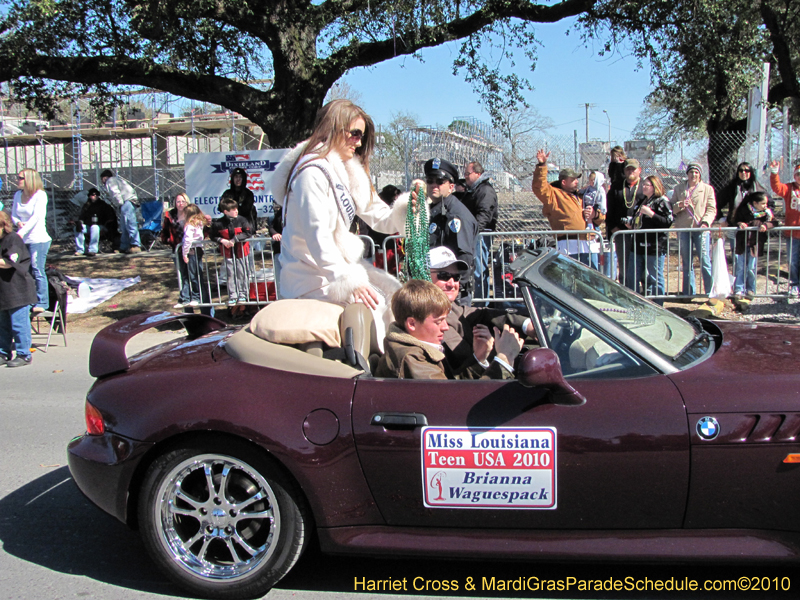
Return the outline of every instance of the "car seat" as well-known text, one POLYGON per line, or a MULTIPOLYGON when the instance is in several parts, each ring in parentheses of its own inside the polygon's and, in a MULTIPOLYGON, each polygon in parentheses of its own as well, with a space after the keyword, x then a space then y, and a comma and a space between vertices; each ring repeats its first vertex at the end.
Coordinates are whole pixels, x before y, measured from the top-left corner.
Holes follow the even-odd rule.
POLYGON ((376 329, 372 313, 363 303, 352 303, 345 307, 340 319, 340 327, 342 343, 341 348, 335 348, 322 352, 323 357, 334 360, 339 360, 351 366, 362 369, 369 376, 376 366, 380 356, 380 349, 378 345, 376 329))

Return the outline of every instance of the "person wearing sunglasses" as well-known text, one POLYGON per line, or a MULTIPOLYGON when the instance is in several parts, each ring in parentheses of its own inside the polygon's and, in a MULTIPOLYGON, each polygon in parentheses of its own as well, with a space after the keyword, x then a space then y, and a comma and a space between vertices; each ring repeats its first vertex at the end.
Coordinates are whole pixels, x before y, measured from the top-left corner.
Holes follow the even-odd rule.
POLYGON ((405 230, 408 195, 400 197, 391 207, 381 200, 372 185, 369 173, 369 161, 375 141, 373 120, 362 109, 348 100, 337 99, 318 110, 315 127, 310 137, 288 152, 276 169, 272 179, 275 206, 281 208, 282 222, 280 262, 280 289, 282 298, 292 299, 301 298, 324 300, 344 305, 360 301, 371 309, 375 318, 378 339, 382 342, 385 330, 392 321, 389 298, 401 286, 397 279, 363 260, 364 245, 361 239, 348 231, 357 216, 371 228, 382 233, 393 234, 405 230))
MULTIPOLYGON (((756 174, 750 163, 742 162, 737 167, 732 179, 722 188, 717 196, 717 219, 720 227, 729 227, 736 210, 743 200, 750 192, 767 191, 757 180, 756 174)), ((729 244, 731 256, 735 255, 735 230, 724 232, 729 244)))
MULTIPOLYGON (((430 202, 429 231, 430 235, 429 244, 431 248, 442 246, 450 248, 459 261, 464 261, 470 273, 474 265, 474 254, 478 231, 477 221, 467 207, 454 195, 455 183, 458 179, 458 171, 452 163, 440 158, 434 158, 427 161, 424 166, 428 198, 430 202)), ((471 281, 467 281, 468 277, 462 282, 460 303, 468 307, 471 300, 471 281)))
POLYGON ((489 334, 496 327, 502 331, 507 324, 522 337, 526 335, 535 341, 536 335, 531 320, 523 315, 494 308, 464 306, 457 303, 460 293, 461 286, 469 269, 465 262, 457 259, 451 249, 444 247, 434 247, 429 251, 430 273, 432 282, 444 292, 451 304, 450 310, 446 319, 449 329, 445 331, 442 343, 449 364, 457 366, 468 364, 473 358, 473 340, 476 332, 485 339, 491 338, 489 334))

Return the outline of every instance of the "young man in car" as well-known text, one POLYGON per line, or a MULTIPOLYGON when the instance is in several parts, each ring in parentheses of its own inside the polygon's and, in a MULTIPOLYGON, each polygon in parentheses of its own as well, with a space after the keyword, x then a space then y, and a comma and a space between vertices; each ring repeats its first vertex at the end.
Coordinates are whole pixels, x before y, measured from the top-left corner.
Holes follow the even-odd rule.
POLYGON ((476 327, 487 332, 494 327, 501 329, 508 324, 521 335, 536 339, 535 331, 530 318, 501 309, 466 306, 462 306, 456 302, 460 294, 461 280, 467 276, 468 268, 465 262, 458 260, 452 251, 445 247, 436 247, 429 250, 429 256, 431 281, 444 292, 451 304, 446 320, 449 328, 444 334, 443 343, 445 355, 451 365, 461 365, 471 359, 473 354, 473 332, 476 327))
POLYGON ((390 325, 384 344, 385 350, 376 370, 375 376, 408 379, 513 379, 513 364, 522 347, 522 342, 517 334, 506 325, 502 330, 494 328, 494 337, 487 331, 475 331, 473 335, 473 360, 455 369, 446 359, 442 342, 444 334, 448 329, 447 318, 451 302, 441 289, 429 282, 420 280, 410 280, 392 296, 392 310, 396 321, 390 325), (496 348, 496 356, 489 362, 489 358, 492 348, 496 348))

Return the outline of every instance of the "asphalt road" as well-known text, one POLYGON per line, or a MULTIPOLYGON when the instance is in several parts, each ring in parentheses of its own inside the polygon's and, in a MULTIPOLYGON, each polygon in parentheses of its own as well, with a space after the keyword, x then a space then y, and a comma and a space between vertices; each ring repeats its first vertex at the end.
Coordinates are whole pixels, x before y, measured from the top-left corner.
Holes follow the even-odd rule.
MULTIPOLYGON (((94 507, 77 491, 66 466, 66 443, 84 430, 83 413, 84 394, 91 384, 87 366, 91 334, 69 334, 69 348, 62 347, 60 337, 47 354, 36 352, 32 366, 16 369, 0 368, 0 429, 2 436, 0 459, 0 599, 58 599, 91 598, 114 600, 184 597, 181 591, 167 581, 150 561, 136 533, 94 507)), ((501 597, 590 598, 797 598, 800 578, 792 567, 755 565, 668 565, 472 562, 439 560, 375 559, 324 556, 312 548, 267 599, 322 600, 459 596, 472 598, 501 597), (729 580, 754 577, 770 591, 727 592, 654 591, 657 580, 677 588, 687 581, 729 580), (541 580, 555 580, 570 589, 534 589, 541 580), (640 590, 605 590, 616 581, 640 590), (579 582, 601 588, 582 591, 579 582), (396 593, 383 592, 394 581, 396 593), (531 584, 532 589, 517 589, 521 583, 531 584), (775 591, 776 586, 791 589, 775 591)), ((130 351, 170 339, 173 334, 148 333, 131 340, 130 351)))

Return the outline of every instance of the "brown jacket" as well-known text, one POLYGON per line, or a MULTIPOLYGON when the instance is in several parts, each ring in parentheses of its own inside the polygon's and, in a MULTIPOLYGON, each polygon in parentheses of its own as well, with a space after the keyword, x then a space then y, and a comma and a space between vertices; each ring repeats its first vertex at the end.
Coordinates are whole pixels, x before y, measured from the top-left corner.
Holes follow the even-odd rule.
POLYGON ((510 379, 514 376, 496 361, 492 361, 489 369, 483 369, 474 358, 460 367, 459 371, 454 373, 443 352, 431 345, 418 340, 406 332, 395 323, 391 323, 384 343, 385 351, 379 362, 374 376, 379 377, 410 379, 510 379))
MULTIPOLYGON (((583 217, 583 201, 575 194, 569 193, 563 190, 557 185, 551 185, 547 180, 547 165, 538 165, 535 169, 532 184, 532 191, 543 205, 543 215, 548 219, 551 229, 555 231, 571 230, 576 231, 588 229, 583 217)), ((595 210, 595 216, 592 222, 595 226, 599 226, 604 220, 606 216, 595 210)), ((582 235, 579 239, 586 239, 586 235, 582 235)))

